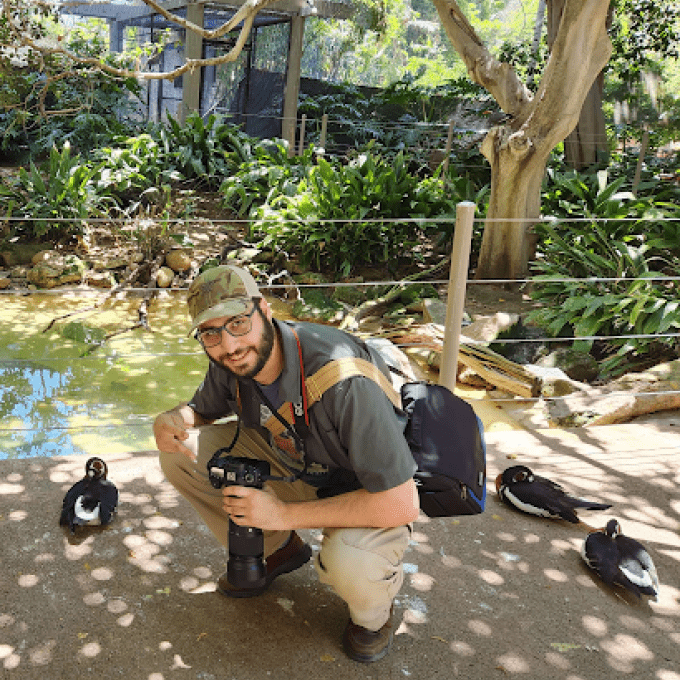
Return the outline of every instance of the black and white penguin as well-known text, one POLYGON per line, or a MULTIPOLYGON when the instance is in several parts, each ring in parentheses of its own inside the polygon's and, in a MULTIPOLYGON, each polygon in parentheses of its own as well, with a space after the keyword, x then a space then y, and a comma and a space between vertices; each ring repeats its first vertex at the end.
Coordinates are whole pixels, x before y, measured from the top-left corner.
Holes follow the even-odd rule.
POLYGON ((582 557, 587 566, 594 570, 605 583, 611 586, 619 585, 639 597, 644 594, 654 598, 658 596, 659 584, 656 568, 650 556, 642 544, 635 540, 622 534, 619 522, 615 519, 610 519, 604 529, 590 533, 584 541, 581 550, 582 557))
POLYGON ((517 465, 508 468, 496 478, 496 488, 501 499, 510 505, 526 513, 542 517, 553 518, 561 518, 572 523, 580 523, 576 510, 608 510, 612 505, 593 502, 568 495, 560 485, 547 478, 536 475, 527 466, 517 465))
POLYGON ((105 525, 110 523, 117 508, 118 498, 118 491, 115 485, 107 479, 108 467, 102 459, 93 457, 87 460, 85 468, 86 472, 85 476, 68 490, 63 500, 60 525, 70 527, 71 532, 75 533, 76 526, 89 525, 105 525))

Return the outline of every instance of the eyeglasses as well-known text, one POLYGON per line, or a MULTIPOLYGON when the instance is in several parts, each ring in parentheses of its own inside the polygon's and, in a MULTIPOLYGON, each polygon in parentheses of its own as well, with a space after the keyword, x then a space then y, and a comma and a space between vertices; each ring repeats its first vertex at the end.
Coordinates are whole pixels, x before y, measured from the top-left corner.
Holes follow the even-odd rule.
POLYGON ((252 328, 252 317, 258 305, 253 305, 253 307, 249 312, 232 317, 224 325, 217 327, 211 327, 201 330, 197 330, 194 337, 201 343, 204 348, 211 348, 220 344, 222 339, 222 332, 225 331, 230 335, 234 337, 239 337, 248 334, 252 328))

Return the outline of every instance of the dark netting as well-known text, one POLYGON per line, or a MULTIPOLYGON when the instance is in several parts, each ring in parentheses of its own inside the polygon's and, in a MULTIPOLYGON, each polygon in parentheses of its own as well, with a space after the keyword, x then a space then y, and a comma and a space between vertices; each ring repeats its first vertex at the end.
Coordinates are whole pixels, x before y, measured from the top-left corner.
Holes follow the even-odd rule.
MULTIPOLYGON (((282 136, 281 124, 290 26, 284 23, 258 27, 236 61, 205 70, 202 112, 214 111, 221 113, 234 123, 242 125, 242 129, 251 136, 265 138, 282 136)), ((218 46, 211 46, 211 56, 219 56, 222 52, 218 46)))

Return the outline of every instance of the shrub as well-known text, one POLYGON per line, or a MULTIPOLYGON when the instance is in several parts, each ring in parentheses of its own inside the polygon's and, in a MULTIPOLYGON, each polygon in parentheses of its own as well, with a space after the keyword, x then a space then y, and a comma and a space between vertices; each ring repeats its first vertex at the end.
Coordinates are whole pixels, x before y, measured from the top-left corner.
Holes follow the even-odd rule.
POLYGON ((46 235, 58 239, 82 233, 87 219, 101 215, 113 204, 113 198, 97 193, 96 180, 100 166, 87 167, 80 156, 72 156, 70 146, 67 141, 61 151, 53 146, 48 160, 43 168, 38 168, 32 161, 28 169, 20 168, 18 177, 9 184, 0 185, 0 191, 10 202, 10 213, 15 210, 32 219, 16 223, 14 227, 15 235, 36 238, 46 235))
MULTIPOLYGON (((655 203, 649 199, 637 199, 628 194, 616 195, 625 178, 606 186, 605 177, 579 176, 571 172, 567 177, 555 177, 548 190, 546 203, 552 206, 552 211, 571 219, 539 223, 535 228, 538 239, 538 258, 533 267, 540 273, 531 296, 544 305, 530 314, 529 319, 543 326, 553 336, 584 337, 662 334, 680 329, 679 284, 669 277, 680 271, 679 208, 655 203), (583 216, 592 220, 578 221, 575 216, 583 216)), ((678 344, 675 338, 619 338, 599 341, 583 340, 601 358, 602 376, 615 375, 624 371, 632 360, 644 362, 652 356, 673 351, 678 344)))
POLYGON ((416 260, 423 257, 422 237, 426 231, 418 220, 437 214, 453 214, 454 204, 444 196, 441 182, 423 181, 408 172, 403 154, 398 154, 391 163, 373 154, 359 154, 348 164, 332 163, 322 158, 318 159, 318 165, 310 167, 294 195, 281 194, 253 212, 256 221, 253 228, 263 235, 262 246, 298 253, 302 265, 348 275, 356 266, 364 264, 385 264, 392 270, 405 257, 416 260))

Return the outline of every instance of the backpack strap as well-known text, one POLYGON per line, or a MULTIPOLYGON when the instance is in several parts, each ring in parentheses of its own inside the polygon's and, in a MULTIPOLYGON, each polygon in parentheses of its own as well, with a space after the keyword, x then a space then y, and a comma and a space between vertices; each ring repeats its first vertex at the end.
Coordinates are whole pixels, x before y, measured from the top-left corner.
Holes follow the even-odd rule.
MULTIPOLYGON (((306 402, 307 408, 318 401, 326 390, 344 379, 356 376, 364 376, 378 384, 397 410, 402 408, 400 396, 389 380, 376 365, 367 360, 355 357, 344 357, 329 362, 312 375, 305 379, 307 398, 306 402)), ((294 408, 290 402, 286 402, 278 410, 278 416, 272 415, 264 425, 275 435, 281 434, 285 429, 280 418, 284 419, 291 425, 295 425, 294 408)))
POLYGON ((388 379, 378 367, 368 360, 354 357, 344 357, 329 362, 311 376, 305 379, 309 405, 319 400, 325 391, 343 379, 356 376, 364 376, 378 384, 396 408, 401 409, 401 398, 388 379))

